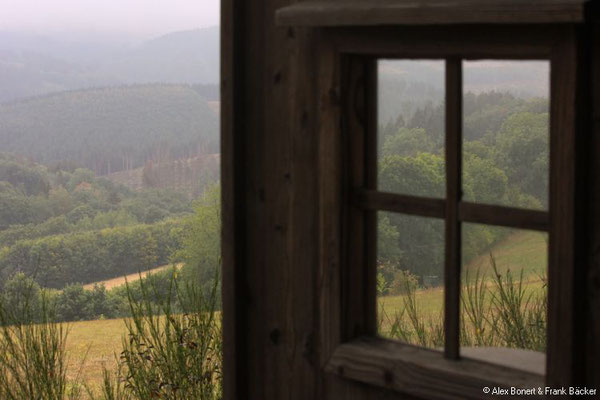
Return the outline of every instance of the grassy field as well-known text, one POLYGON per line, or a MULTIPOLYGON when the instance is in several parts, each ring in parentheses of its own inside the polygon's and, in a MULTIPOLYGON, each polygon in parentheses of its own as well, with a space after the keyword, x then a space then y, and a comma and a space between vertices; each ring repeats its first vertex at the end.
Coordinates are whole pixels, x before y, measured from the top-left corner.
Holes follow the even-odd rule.
MULTIPOLYGON (((76 377, 79 372, 84 380, 93 385, 98 385, 102 378, 102 365, 115 366, 115 354, 119 354, 122 348, 122 339, 126 332, 124 320, 120 319, 108 320, 84 321, 69 324, 70 330, 67 344, 69 355, 69 364, 72 377, 76 377)), ((539 277, 545 272, 547 263, 547 244, 545 235, 533 232, 519 232, 513 234, 495 246, 492 252, 496 260, 498 270, 503 272, 509 269, 517 274, 523 269, 527 290, 536 290, 542 287, 543 283, 539 277)), ((420 314, 425 318, 436 318, 441 317, 443 308, 443 288, 431 288, 416 291, 416 299, 420 314)), ((391 315, 403 307, 403 296, 388 296, 379 298, 379 310, 391 315)), ((488 253, 470 261, 464 269, 474 273, 478 269, 489 278, 491 273, 488 253)), ((113 287, 124 283, 124 278, 119 278, 103 282, 109 287, 113 287)), ((126 277, 130 281, 134 281, 140 277, 136 274, 126 277)), ((385 321, 381 328, 384 333, 387 327, 385 321)))
MULTIPOLYGON (((490 251, 494 256, 499 273, 506 273, 509 269, 518 278, 523 270, 523 285, 528 292, 537 293, 544 285, 541 277, 546 275, 547 267, 547 244, 546 235, 542 233, 526 231, 521 231, 512 234, 498 244, 490 251)), ((443 287, 436 287, 427 289, 420 289, 415 292, 416 305, 421 316, 425 319, 437 319, 443 317, 443 300, 444 294, 443 287)), ((383 296, 378 299, 378 312, 381 322, 380 329, 383 334, 389 331, 391 322, 397 312, 404 307, 405 296, 383 296)), ((490 263, 490 252, 479 256, 467 263, 463 268, 463 283, 468 275, 471 280, 478 271, 490 285, 493 272, 490 263)), ((489 295, 486 301, 490 301, 489 295)))
POLYGON ((105 320, 85 321, 69 323, 69 332, 67 340, 67 349, 69 360, 69 377, 72 379, 80 378, 93 386, 99 385, 102 380, 102 366, 105 365, 111 368, 116 366, 115 357, 115 353, 118 356, 122 349, 122 340, 126 332, 125 323, 123 319, 109 319, 105 320))

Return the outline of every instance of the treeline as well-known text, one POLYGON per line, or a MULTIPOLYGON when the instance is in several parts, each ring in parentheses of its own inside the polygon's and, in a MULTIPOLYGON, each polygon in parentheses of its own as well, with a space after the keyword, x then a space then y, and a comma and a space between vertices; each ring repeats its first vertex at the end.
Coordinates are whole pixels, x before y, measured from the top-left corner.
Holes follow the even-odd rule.
POLYGON ((185 283, 176 275, 174 267, 153 274, 131 283, 108 290, 103 284, 94 285, 92 289, 85 289, 83 285, 79 283, 68 284, 60 290, 44 288, 32 278, 23 273, 17 273, 11 276, 0 289, 0 304, 16 316, 23 318, 23 322, 41 322, 45 312, 52 310, 52 320, 60 322, 67 322, 87 320, 107 319, 131 316, 129 305, 130 299, 134 301, 147 301, 154 304, 169 300, 177 312, 178 306, 178 299, 174 296, 173 285, 180 285, 185 289, 185 283), (142 293, 144 286, 150 290, 146 293, 142 293))
POLYGON ((18 241, 13 245, 0 250, 0 275, 5 279, 16 272, 22 272, 32 277, 44 287, 60 288, 70 283, 89 283, 146 270, 169 262, 172 251, 180 247, 182 224, 176 220, 147 225, 143 225, 109 228, 103 230, 50 236, 37 239, 18 241))
MULTIPOLYGON (((0 154, 0 230, 13 230, 8 236, 31 238, 35 233, 26 233, 34 229, 33 225, 47 224, 38 228, 47 234, 64 233, 58 225, 65 224, 76 225, 75 230, 82 229, 86 226, 97 229, 122 223, 152 223, 162 219, 191 212, 191 203, 184 193, 167 190, 148 190, 136 192, 103 178, 97 178, 91 170, 63 165, 49 168, 9 154, 0 154), (58 217, 64 217, 63 223, 59 219, 53 220, 58 217), (57 231, 52 231, 52 226, 56 226, 57 231)), ((6 244, 0 241, 0 246, 6 244)))
MULTIPOLYGON (((466 93, 464 101, 463 196, 465 201, 533 209, 545 209, 548 205, 548 181, 549 119, 547 99, 521 99, 507 93, 492 92, 479 94, 466 93)), ((445 198, 444 109, 442 104, 430 104, 417 110, 407 120, 402 116, 380 128, 379 145, 379 188, 385 191, 419 196, 445 198)), ((437 276, 440 283, 443 270, 444 250, 444 221, 382 212, 379 217, 379 259, 381 278, 392 282, 400 271, 408 271, 417 276, 422 285, 430 276, 437 276)), ((508 232, 488 225, 463 224, 463 258, 466 262, 488 248, 508 232)))

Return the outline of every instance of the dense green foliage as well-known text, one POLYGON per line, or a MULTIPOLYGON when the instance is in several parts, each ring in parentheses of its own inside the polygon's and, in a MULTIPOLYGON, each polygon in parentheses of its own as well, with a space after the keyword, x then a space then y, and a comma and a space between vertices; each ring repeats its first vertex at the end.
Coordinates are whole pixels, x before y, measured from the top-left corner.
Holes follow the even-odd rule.
MULTIPOLYGON (((464 108, 463 197, 466 201, 538 209, 546 208, 548 204, 548 177, 549 121, 547 100, 537 98, 525 100, 506 93, 490 92, 476 95, 471 93, 465 94, 464 108)), ((445 162, 444 158, 443 105, 430 103, 415 111, 407 120, 401 115, 393 122, 379 128, 379 188, 385 191, 419 196, 445 198, 445 162)), ((398 276, 397 271, 408 271, 417 276, 423 285, 425 277, 441 277, 443 269, 444 241, 444 227, 441 221, 382 212, 379 217, 379 243, 380 281, 387 287, 392 287, 398 276)), ((468 260, 490 246, 501 237, 498 229, 486 226, 465 225, 463 232, 463 257, 468 260)))
POLYGON ((95 178, 93 173, 87 169, 63 170, 51 170, 40 165, 8 155, 0 155, 0 202, 3 206, 0 210, 0 278, 6 279, 16 272, 24 272, 46 287, 61 288, 67 284, 94 282, 144 270, 169 263, 173 252, 181 246, 182 218, 193 212, 192 203, 184 194, 166 190, 147 190, 135 192, 102 178, 95 178))
POLYGON ((218 118, 201 95, 189 86, 179 85, 139 85, 59 93, 0 105, 0 148, 5 151, 26 156, 46 165, 69 161, 92 170, 99 175, 142 166, 148 160, 158 161, 163 159, 188 157, 201 153, 218 152, 218 118))
POLYGON ((166 221, 148 225, 138 225, 44 237, 39 239, 18 241, 15 245, 5 248, 0 255, 0 271, 4 271, 5 284, 0 289, 0 300, 14 310, 25 308, 39 321, 43 295, 55 309, 55 318, 60 321, 86 320, 130 315, 128 301, 150 301, 157 304, 170 299, 172 306, 182 311, 180 299, 174 298, 173 283, 184 286, 191 285, 207 294, 220 287, 219 277, 220 259, 220 188, 215 184, 195 204, 195 213, 180 221, 166 221), (85 290, 81 283, 91 282, 137 272, 156 264, 162 264, 181 259, 185 264, 180 268, 169 268, 152 274, 127 285, 107 290, 101 285, 96 285, 90 290, 85 290), (61 290, 49 290, 52 286, 61 290))
POLYGON ((0 251, 0 270, 5 278, 14 272, 20 271, 35 277, 36 281, 46 287, 60 288, 69 283, 88 283, 145 270, 168 263, 173 249, 179 248, 181 227, 177 222, 168 221, 149 225, 137 225, 126 227, 109 228, 97 231, 89 231, 80 233, 49 236, 38 239, 19 241, 13 245, 0 251))
POLYGON ((185 281, 194 283, 204 291, 208 292, 215 275, 218 276, 221 263, 221 226, 220 187, 215 184, 207 189, 203 195, 195 204, 195 213, 185 219, 182 237, 181 247, 174 255, 176 259, 181 261, 185 265, 181 272, 181 276, 185 281))

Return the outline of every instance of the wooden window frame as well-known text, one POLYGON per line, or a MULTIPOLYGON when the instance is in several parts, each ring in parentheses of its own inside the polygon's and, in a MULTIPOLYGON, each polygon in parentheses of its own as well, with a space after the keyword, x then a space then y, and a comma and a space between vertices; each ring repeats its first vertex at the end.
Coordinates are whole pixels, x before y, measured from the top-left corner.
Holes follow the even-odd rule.
POLYGON ((572 383, 577 357, 574 331, 577 319, 575 218, 576 196, 576 166, 575 149, 581 128, 579 98, 581 58, 577 45, 578 27, 572 23, 540 26, 491 26, 322 28, 320 32, 318 86, 319 90, 320 238, 322 263, 320 267, 321 341, 327 361, 322 364, 326 371, 345 378, 418 396, 440 399, 484 399, 483 387, 558 387, 572 383), (462 59, 547 60, 551 64, 549 207, 547 212, 465 202, 461 200, 462 110, 462 59), (460 224, 470 222, 549 232, 547 365, 545 377, 494 364, 459 357, 459 307, 461 252, 460 224), (376 168, 366 168, 376 165, 376 59, 446 59, 446 139, 447 191, 445 200, 378 192, 376 186, 376 168), (376 210, 446 219, 445 308, 445 349, 443 353, 377 337, 376 326, 376 210))

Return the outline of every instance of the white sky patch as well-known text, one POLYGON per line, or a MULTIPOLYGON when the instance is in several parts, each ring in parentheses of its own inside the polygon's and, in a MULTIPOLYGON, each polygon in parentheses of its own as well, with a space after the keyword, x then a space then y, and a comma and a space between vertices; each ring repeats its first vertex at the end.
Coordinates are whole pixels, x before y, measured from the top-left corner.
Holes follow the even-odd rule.
POLYGON ((219 25, 220 0, 0 0, 0 31, 28 31, 38 33, 86 32, 91 33, 126 33, 143 36, 161 35, 170 32, 219 25))

